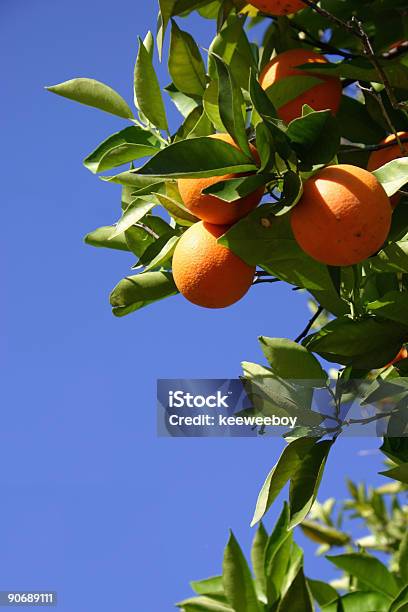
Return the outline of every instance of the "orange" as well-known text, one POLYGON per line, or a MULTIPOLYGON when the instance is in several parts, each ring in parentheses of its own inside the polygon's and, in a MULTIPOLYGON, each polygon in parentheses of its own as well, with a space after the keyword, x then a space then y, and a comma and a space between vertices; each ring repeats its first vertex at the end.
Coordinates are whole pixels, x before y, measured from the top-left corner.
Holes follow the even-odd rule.
MULTIPOLYGON (((185 206, 198 218, 213 224, 226 225, 232 224, 241 218, 245 216, 258 205, 264 193, 264 187, 259 188, 251 194, 233 202, 226 202, 215 196, 201 193, 204 189, 216 183, 242 175, 238 174, 230 174, 226 175, 207 178, 191 179, 179 179, 178 185, 181 196, 185 206)), ((228 134, 215 134, 210 137, 226 142, 237 148, 239 148, 228 134)), ((250 144, 251 152, 256 162, 259 163, 259 157, 256 148, 250 144)))
POLYGON ((212 225, 201 221, 190 227, 182 236, 176 247, 173 257, 173 274, 176 285, 182 295, 191 302, 202 307, 213 308, 223 308, 231 305, 243 297, 249 289, 254 279, 255 267, 250 266, 226 247, 217 243, 217 239, 228 230, 229 226, 212 225))
POLYGON ((302 115, 302 107, 305 103, 317 111, 329 109, 336 113, 339 108, 342 92, 342 87, 340 79, 336 77, 325 76, 295 68, 306 63, 328 63, 324 56, 307 49, 299 48, 286 51, 278 55, 266 65, 261 73, 259 81, 263 89, 266 90, 275 83, 288 77, 299 76, 313 76, 323 81, 313 86, 282 106, 278 110, 279 117, 287 123, 302 115))
POLYGON ((308 7, 300 0, 251 0, 249 3, 257 8, 262 12, 274 15, 283 15, 295 13, 302 9, 308 7))
POLYGON ((291 213, 291 224, 294 235, 301 248, 314 259, 325 264, 335 266, 347 266, 359 263, 378 251, 386 239, 390 230, 392 210, 389 199, 382 186, 370 172, 355 166, 340 164, 326 167, 307 180, 304 185, 304 194, 291 213))
MULTIPOLYGON (((378 150, 372 152, 369 158, 367 168, 371 172, 378 169, 385 164, 395 159, 403 157, 404 156, 397 143, 394 146, 378 150)), ((396 142, 395 134, 391 134, 381 141, 379 144, 384 144, 394 142, 396 142)), ((398 193, 391 197, 391 204, 394 209, 401 197, 398 193)), ((408 132, 398 132, 398 135, 402 138, 408 138, 408 132)), ((405 156, 408 156, 408 141, 404 145, 406 151, 405 156)))

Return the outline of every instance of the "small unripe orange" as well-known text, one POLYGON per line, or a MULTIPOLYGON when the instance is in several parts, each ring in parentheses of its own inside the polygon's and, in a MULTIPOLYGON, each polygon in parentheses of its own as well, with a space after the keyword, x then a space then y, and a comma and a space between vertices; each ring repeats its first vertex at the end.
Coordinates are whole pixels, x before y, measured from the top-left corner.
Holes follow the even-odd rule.
POLYGON ((339 110, 342 92, 342 86, 339 78, 316 74, 295 67, 305 64, 327 64, 325 57, 311 50, 299 48, 289 50, 279 54, 265 66, 260 76, 259 81, 264 90, 285 78, 297 76, 314 76, 323 82, 314 85, 296 97, 277 109, 280 118, 287 123, 302 115, 302 108, 305 103, 316 111, 331 109, 334 114, 339 110))
POLYGON ((213 308, 223 308, 231 305, 239 300, 246 294, 253 282, 255 271, 255 267, 248 265, 228 248, 218 243, 217 239, 228 230, 228 226, 213 225, 203 222, 198 222, 189 228, 182 236, 176 247, 173 257, 173 275, 176 286, 182 295, 191 302, 202 307, 213 308))

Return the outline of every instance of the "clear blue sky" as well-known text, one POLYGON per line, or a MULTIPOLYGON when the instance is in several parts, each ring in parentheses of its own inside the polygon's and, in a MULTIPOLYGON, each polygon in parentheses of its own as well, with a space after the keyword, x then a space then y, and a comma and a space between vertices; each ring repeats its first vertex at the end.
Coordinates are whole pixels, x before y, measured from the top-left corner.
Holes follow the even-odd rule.
MULTIPOLYGON (((104 138, 124 125, 120 120, 44 92, 43 87, 77 76, 91 76, 114 86, 130 103, 133 67, 139 34, 143 36, 156 22, 156 2, 73 0, 59 3, 54 0, 2 0, 0 10, 0 53, 2 61, 1 133, 2 145, 1 183, 3 218, 1 257, 3 264, 1 369, 3 377, 0 440, 1 487, 0 520, 0 590, 50 589, 59 591, 61 612, 166 612, 189 593, 188 581, 217 573, 230 526, 247 549, 253 534, 248 526, 258 490, 282 445, 275 439, 157 439, 155 431, 155 384, 157 378, 219 378, 239 376, 241 360, 261 360, 256 338, 260 335, 295 337, 309 317, 304 298, 284 286, 261 285, 228 311, 204 311, 176 297, 119 320, 111 316, 107 294, 134 262, 129 254, 96 250, 81 243, 85 232, 116 220, 119 209, 119 188, 104 184, 82 167, 81 160, 104 138)), ((377 440, 348 440, 338 443, 326 470, 321 497, 343 495, 345 475, 379 483, 380 454, 359 457, 358 450, 378 447, 377 440)), ((213 24, 192 18, 187 27, 207 47, 213 24)), ((330 567, 310 554, 306 567, 310 576, 331 576, 330 567)), ((266 523, 271 526, 278 504, 266 523)))

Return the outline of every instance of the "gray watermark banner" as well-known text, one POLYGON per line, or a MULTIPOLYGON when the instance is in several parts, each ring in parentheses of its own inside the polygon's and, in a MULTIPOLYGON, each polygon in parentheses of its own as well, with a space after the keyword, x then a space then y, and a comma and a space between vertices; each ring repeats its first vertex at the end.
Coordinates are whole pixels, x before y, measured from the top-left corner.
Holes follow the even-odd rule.
POLYGON ((380 437, 399 437, 408 436, 408 378, 383 379, 321 380, 287 380, 271 375, 260 375, 245 379, 161 379, 157 381, 157 413, 158 435, 165 437, 255 437, 259 435, 286 436, 286 437, 338 435, 380 437))

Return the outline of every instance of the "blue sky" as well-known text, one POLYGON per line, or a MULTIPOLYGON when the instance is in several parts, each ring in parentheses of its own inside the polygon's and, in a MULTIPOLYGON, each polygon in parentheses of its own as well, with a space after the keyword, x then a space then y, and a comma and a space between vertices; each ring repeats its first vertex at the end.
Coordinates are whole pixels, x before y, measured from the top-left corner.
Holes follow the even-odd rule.
MULTIPOLYGON (((64 3, 47 0, 3 0, 0 9, 0 54, 4 61, 0 120, 3 145, 1 190, 4 219, 1 246, 3 276, 1 369, 4 374, 0 437, 1 488, 0 525, 0 590, 58 590, 60 612, 168 612, 176 601, 189 595, 188 581, 218 573, 230 526, 247 549, 253 534, 248 525, 259 488, 282 446, 277 439, 158 439, 155 426, 155 386, 157 378, 222 378, 239 376, 241 360, 261 361, 257 335, 296 337, 309 316, 304 297, 281 285, 256 286, 245 299, 227 311, 205 311, 175 297, 120 320, 110 314, 108 293, 134 262, 128 254, 91 249, 81 239, 89 230, 115 221, 119 212, 119 188, 101 182, 82 167, 81 160, 103 139, 124 125, 120 120, 44 92, 43 86, 78 76, 91 76, 112 85, 130 102, 137 38, 156 26, 155 2, 76 0, 64 3)), ((361 449, 375 449, 377 440, 345 440, 338 443, 329 461, 320 496, 343 496, 345 476, 381 483, 376 473, 382 464, 380 454, 358 455, 361 449)), ((184 24, 206 47, 214 24, 194 18, 184 24)), ((315 578, 333 575, 324 561, 308 556, 307 573, 315 578)), ((280 506, 276 505, 266 523, 270 526, 280 506)), ((173 127, 179 118, 172 112, 173 127)), ((161 68, 162 84, 168 83, 161 68)))

